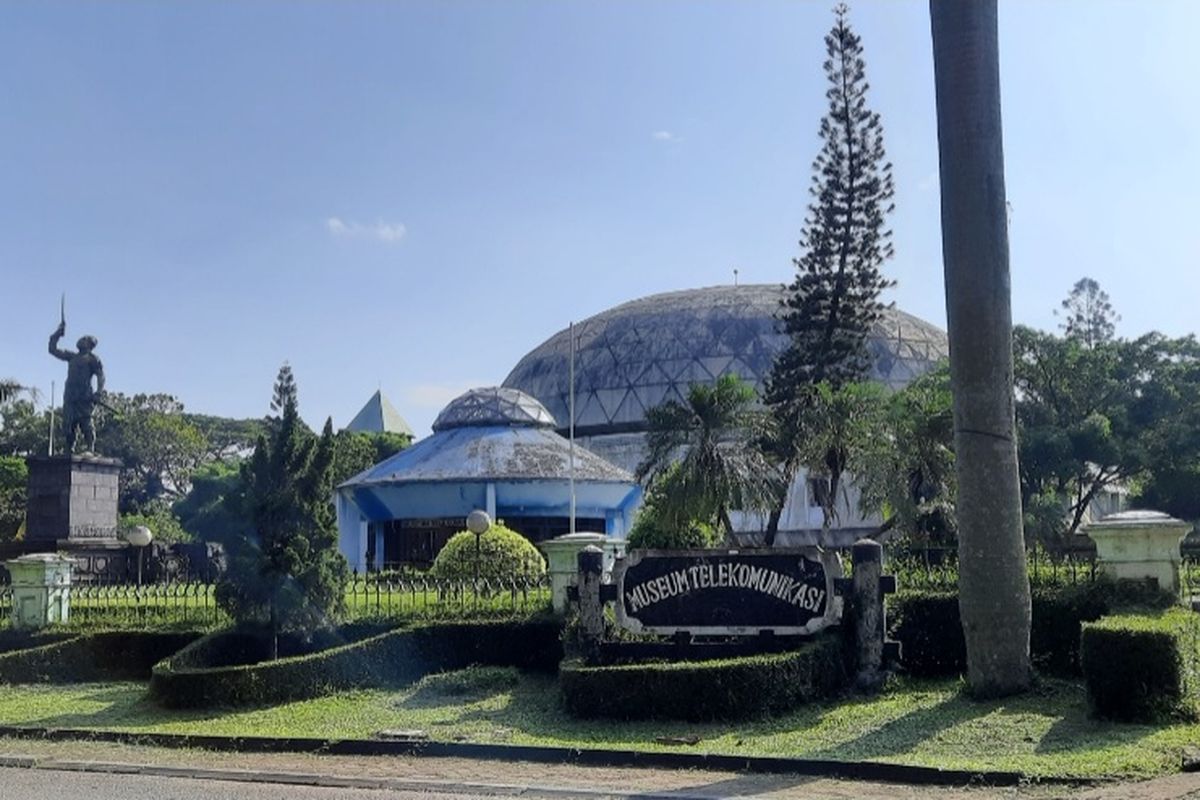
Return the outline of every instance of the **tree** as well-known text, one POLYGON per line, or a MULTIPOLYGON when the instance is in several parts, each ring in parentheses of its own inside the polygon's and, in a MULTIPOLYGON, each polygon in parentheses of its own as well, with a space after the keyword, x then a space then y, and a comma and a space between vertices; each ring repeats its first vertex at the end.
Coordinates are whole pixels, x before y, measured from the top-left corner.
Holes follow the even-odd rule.
POLYGON ((337 486, 357 474, 384 460, 407 446, 411 440, 409 436, 387 432, 360 432, 340 430, 335 437, 335 455, 333 473, 333 485, 337 486))
POLYGON ((777 473, 754 443, 762 435, 767 419, 763 413, 753 408, 755 397, 753 388, 734 375, 724 375, 714 385, 692 384, 685 404, 672 399, 647 411, 648 433, 647 438, 648 454, 636 471, 636 478, 648 486, 678 463, 678 474, 671 479, 675 490, 664 500, 664 511, 679 519, 705 519, 719 523, 727 537, 733 533, 730 510, 762 511, 774 506, 782 489, 777 473))
POLYGON ((183 529, 195 538, 204 541, 217 541, 234 539, 248 535, 249 523, 240 515, 244 507, 244 489, 241 478, 241 460, 235 461, 215 461, 204 465, 193 473, 190 492, 172 506, 172 511, 178 518, 183 529))
POLYGON ((149 512, 152 505, 171 503, 183 497, 190 487, 191 474, 208 459, 208 442, 200 431, 183 413, 183 405, 174 396, 163 394, 139 394, 127 396, 117 393, 106 396, 106 402, 114 411, 102 409, 97 413, 97 437, 104 454, 121 460, 120 491, 121 513, 128 514, 149 512))
POLYGON ((1061 302, 1061 309, 1065 320, 1060 326, 1067 338, 1078 339, 1089 349, 1111 341, 1115 334, 1115 322, 1121 318, 1115 312, 1108 296, 1094 279, 1084 277, 1075 283, 1068 297, 1061 302))
POLYGON ((0 542, 13 541, 18 535, 25 520, 27 483, 28 473, 24 458, 8 456, 0 456, 0 542))
POLYGON ((298 393, 292 369, 286 361, 279 370, 273 389, 273 394, 270 406, 272 414, 269 418, 277 421, 282 415, 285 408, 289 402, 298 406, 298 393))
POLYGON ((713 515, 693 506, 683 507, 672 499, 680 493, 680 465, 676 463, 660 473, 648 486, 643 501, 627 537, 627 546, 632 549, 685 549, 714 547, 721 539, 713 525, 713 515))
POLYGON ((864 449, 854 468, 864 510, 877 511, 884 516, 884 529, 893 529, 910 541, 919 544, 951 544, 956 534, 955 502, 956 498, 953 417, 949 370, 943 367, 921 377, 887 399, 881 435, 876 435, 864 449))
POLYGON ((278 423, 270 437, 260 437, 252 457, 242 465, 243 495, 240 512, 249 522, 249 534, 229 540, 229 567, 216 588, 217 601, 237 622, 263 625, 269 630, 276 654, 279 633, 289 631, 307 635, 334 622, 343 609, 345 586, 349 578, 348 565, 337 549, 337 535, 331 498, 334 436, 330 420, 318 439, 300 422, 294 393, 285 397, 278 423))
POLYGON ((1148 486, 1175 487, 1200 460, 1200 346, 1191 338, 1173 340, 1153 333, 1131 341, 1113 339, 1092 342, 1073 335, 1058 336, 1019 326, 1013 331, 1022 495, 1026 511, 1027 530, 1052 549, 1061 545, 1084 522, 1091 503, 1108 489, 1138 482, 1148 486))
POLYGON ((18 395, 24 388, 17 381, 10 379, 0 379, 0 407, 16 399, 18 395))
MULTIPOLYGON (((777 419, 778 444, 774 449, 782 462, 785 481, 790 485, 802 461, 798 449, 809 435, 804 426, 817 384, 827 383, 834 391, 867 377, 871 364, 866 339, 884 307, 878 296, 893 283, 883 277, 879 268, 894 252, 885 220, 892 210, 893 184, 890 163, 886 161, 880 115, 866 107, 867 84, 861 39, 849 25, 846 5, 837 5, 833 29, 824 37, 828 56, 823 66, 828 82, 829 108, 820 125, 821 149, 813 164, 811 202, 800 239, 801 256, 793 261, 797 272, 779 314, 781 329, 790 339, 787 348, 778 356, 766 385, 766 400, 777 419)), ((775 532, 784 498, 779 500, 769 522, 769 538, 775 532)))
POLYGON ((55 440, 55 452, 62 452, 63 444, 61 425, 56 425, 51 429, 49 411, 38 412, 30 400, 18 399, 0 408, 0 455, 23 456, 47 453, 48 437, 53 433, 55 440))
POLYGON ((238 419, 192 413, 184 413, 184 419, 199 431, 207 443, 206 461, 222 461, 232 459, 236 460, 250 453, 253 449, 259 435, 266 430, 262 419, 238 419))
POLYGON ((1014 426, 1011 307, 1000 103, 996 0, 930 0, 935 77, 941 196, 941 218, 951 363, 958 496, 959 602, 967 654, 969 688, 978 696, 999 696, 1027 690, 1032 678, 1029 649, 1031 604, 1022 528, 1022 515, 1014 426))
POLYGON ((795 447, 799 463, 807 469, 809 474, 823 481, 826 489, 817 495, 823 514, 823 527, 828 528, 838 520, 838 503, 843 491, 842 479, 847 472, 860 473, 867 467, 862 457, 883 434, 885 399, 884 390, 879 384, 868 382, 847 383, 838 386, 823 380, 810 391, 808 403, 802 408, 799 427, 807 433, 795 447))

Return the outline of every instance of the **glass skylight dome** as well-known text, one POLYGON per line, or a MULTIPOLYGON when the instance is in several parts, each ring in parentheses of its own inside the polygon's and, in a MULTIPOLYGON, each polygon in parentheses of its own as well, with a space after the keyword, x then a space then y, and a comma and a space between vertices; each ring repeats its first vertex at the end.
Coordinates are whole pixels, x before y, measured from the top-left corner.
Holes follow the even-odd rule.
POLYGON ((539 427, 554 428, 557 424, 553 415, 535 398, 514 388, 488 387, 470 390, 451 401, 436 418, 431 428, 436 432, 457 428, 472 427, 505 426, 539 427))

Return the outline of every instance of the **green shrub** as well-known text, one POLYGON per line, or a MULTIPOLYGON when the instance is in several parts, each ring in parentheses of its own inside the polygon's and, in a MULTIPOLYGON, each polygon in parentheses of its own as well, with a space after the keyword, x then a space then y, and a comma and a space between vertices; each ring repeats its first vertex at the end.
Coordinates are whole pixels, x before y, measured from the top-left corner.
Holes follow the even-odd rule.
POLYGON ((785 712, 807 702, 832 695, 841 689, 846 680, 840 636, 821 636, 784 653, 695 662, 649 663, 589 667, 579 660, 568 660, 561 665, 559 679, 565 706, 572 715, 586 718, 714 720, 748 719, 785 712))
POLYGON ((1081 637, 1081 661, 1090 705, 1097 716, 1125 722, 1154 722, 1173 718, 1194 720, 1200 717, 1200 687, 1197 683, 1197 647, 1200 634, 1200 616, 1190 611, 1176 609, 1156 616, 1144 615, 1115 616, 1084 624, 1081 637))
POLYGON ((905 590, 886 600, 892 638, 901 643, 901 664, 908 673, 919 676, 936 676, 958 674, 966 669, 965 641, 963 636, 956 592, 920 590, 905 590))
POLYGON ((194 632, 113 631, 70 637, 24 649, 0 653, 0 683, 76 683, 121 680, 144 680, 148 678, 154 665, 195 641, 201 634, 194 632))
POLYGON ((439 623, 396 629, 315 653, 255 663, 243 662, 262 658, 269 646, 261 634, 242 630, 214 634, 200 640, 154 667, 150 685, 151 698, 169 708, 263 705, 316 697, 346 689, 408 685, 430 673, 462 668, 473 664, 553 671, 561 658, 560 625, 555 618, 541 618, 522 621, 439 623))
MULTIPOLYGON (((1038 586, 1032 590, 1031 655, 1034 666, 1043 672, 1063 676, 1077 676, 1080 670, 1079 649, 1081 624, 1121 609, 1139 608, 1164 609, 1174 602, 1174 596, 1145 583, 1100 579, 1093 582, 1072 585, 1038 586)), ((901 643, 901 663, 910 674, 922 676, 941 676, 962 673, 966 667, 966 652, 959 613, 957 592, 942 590, 908 590, 899 592, 887 601, 891 636, 901 643)))
POLYGON ((480 578, 492 581, 516 578, 533 578, 543 575, 546 569, 543 557, 534 545, 521 534, 497 522, 490 527, 478 540, 478 552, 476 536, 468 531, 462 531, 452 536, 436 557, 431 572, 437 577, 452 579, 469 580, 476 576, 476 566, 480 578))
POLYGON ((710 548, 718 545, 721 537, 714 525, 715 513, 714 509, 681 508, 679 503, 672 501, 674 495, 687 495, 687 490, 679 485, 681 480, 680 464, 674 464, 656 477, 647 490, 641 507, 627 537, 628 549, 677 549, 710 548))

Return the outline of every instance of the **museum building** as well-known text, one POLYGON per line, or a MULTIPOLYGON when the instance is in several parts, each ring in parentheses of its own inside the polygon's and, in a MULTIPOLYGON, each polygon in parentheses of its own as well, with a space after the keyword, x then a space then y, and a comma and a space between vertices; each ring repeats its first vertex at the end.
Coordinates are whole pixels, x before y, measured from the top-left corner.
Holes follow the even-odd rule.
MULTIPOLYGON (((536 542, 569 532, 571 445, 555 431, 557 420, 535 399, 512 388, 493 387, 470 390, 447 405, 433 423, 433 434, 339 485, 336 496, 340 550, 356 571, 403 565, 427 567, 452 534, 463 530, 466 515, 478 508, 536 542)), ((623 539, 641 497, 641 489, 629 473, 579 446, 574 449, 576 529, 623 539)))
MULTIPOLYGON (((435 433, 346 482, 336 492, 341 549, 355 569, 395 564, 428 565, 451 534, 463 529, 466 514, 480 507, 536 542, 568 531, 569 498, 570 332, 563 329, 522 357, 499 388, 473 390, 451 402, 433 424, 435 433)), ((776 356, 787 346, 787 337, 779 332, 776 316, 785 295, 781 284, 711 287, 663 293, 624 303, 576 324, 575 402, 577 529, 624 538, 642 495, 631 475, 646 454, 646 410, 668 400, 683 402, 692 383, 710 384, 725 374, 737 375, 761 393, 776 356)), ((894 308, 885 311, 868 338, 873 380, 899 390, 949 356, 947 334, 936 326, 894 308)), ((820 476, 799 475, 790 488, 776 541, 778 547, 820 543, 841 548, 878 526, 879 518, 861 514, 851 476, 838 500, 839 519, 831 529, 823 530, 820 493, 829 486, 820 476)), ((732 519, 747 546, 759 542, 766 522, 760 515, 735 512, 732 519)))

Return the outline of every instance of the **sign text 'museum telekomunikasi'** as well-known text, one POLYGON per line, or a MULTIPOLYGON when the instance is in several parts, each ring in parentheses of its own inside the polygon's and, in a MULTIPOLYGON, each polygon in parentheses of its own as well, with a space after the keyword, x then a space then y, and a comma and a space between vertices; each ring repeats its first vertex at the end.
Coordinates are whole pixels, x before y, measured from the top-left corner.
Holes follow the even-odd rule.
POLYGON ((833 578, 838 566, 830 556, 806 550, 722 551, 650 551, 634 551, 619 564, 616 576, 618 587, 617 618, 624 627, 637 632, 673 633, 683 631, 699 634, 747 634, 769 629, 781 634, 810 634, 836 621, 841 607, 833 596, 833 578))

